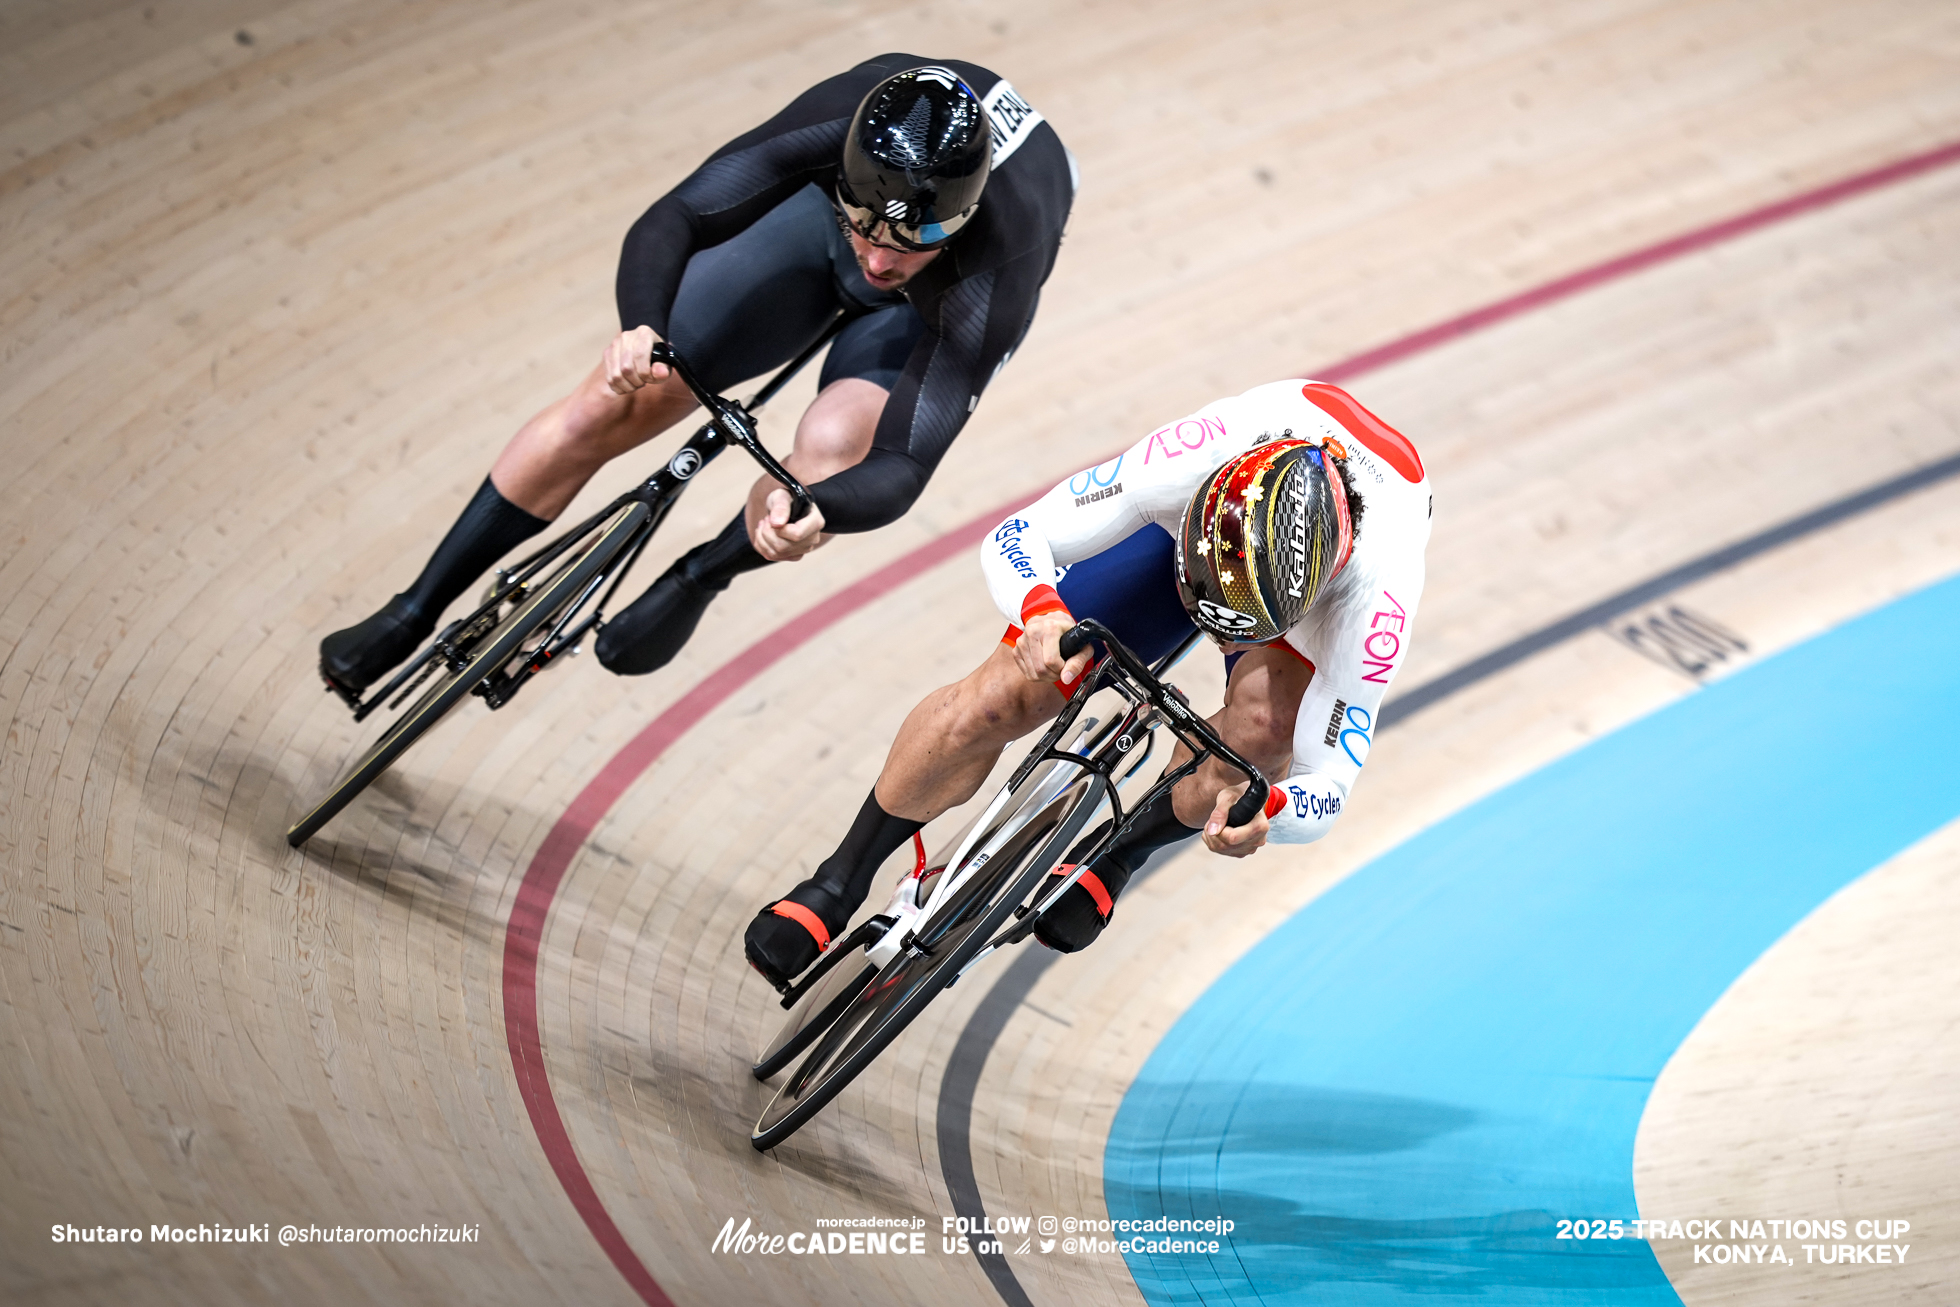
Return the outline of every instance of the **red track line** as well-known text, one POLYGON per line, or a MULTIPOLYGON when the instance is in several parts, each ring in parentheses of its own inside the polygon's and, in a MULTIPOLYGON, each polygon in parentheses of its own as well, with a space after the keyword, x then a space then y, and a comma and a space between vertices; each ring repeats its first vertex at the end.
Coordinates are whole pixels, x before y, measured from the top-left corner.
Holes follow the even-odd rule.
MULTIPOLYGON (((976 542, 1001 518, 1048 490, 1047 484, 982 513, 827 598, 765 635, 705 678, 627 743, 577 795, 538 848, 522 878, 507 929, 503 982, 507 1035, 515 1075, 540 1144, 569 1198, 608 1257, 649 1307, 673 1305, 619 1231, 583 1168, 552 1094, 538 1026, 537 957, 548 913, 563 878, 584 842, 625 790, 677 740, 738 690, 822 631, 976 542)), ((1374 370, 1583 291, 1854 196, 1960 161, 1959 140, 1622 255, 1392 341, 1313 372, 1318 379, 1337 382, 1374 370)))
POLYGON ((1642 248, 1495 302, 1349 358, 1313 374, 1317 379, 1336 382, 1379 368, 1502 321, 1669 260, 1719 244, 1770 225, 1959 161, 1960 142, 1953 142, 1642 248))

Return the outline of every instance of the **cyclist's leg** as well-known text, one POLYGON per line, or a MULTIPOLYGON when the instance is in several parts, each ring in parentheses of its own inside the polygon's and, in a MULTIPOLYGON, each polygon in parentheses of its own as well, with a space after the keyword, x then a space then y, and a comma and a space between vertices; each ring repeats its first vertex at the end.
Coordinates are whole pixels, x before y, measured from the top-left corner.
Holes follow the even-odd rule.
POLYGON ((605 463, 649 441, 686 416, 696 406, 692 395, 675 375, 623 396, 609 390, 602 362, 594 367, 571 393, 547 406, 521 426, 493 463, 490 479, 510 502, 546 521, 555 520, 605 463))
MULTIPOLYGON (((1051 948, 1070 953, 1091 944, 1110 920, 1115 901, 1137 870, 1158 850, 1198 837, 1222 794, 1235 797, 1247 782, 1241 774, 1216 759, 1207 759, 1194 774, 1143 807, 1124 836, 1095 859, 1081 878, 1038 923, 1035 936, 1051 948)), ((1294 719, 1314 668, 1288 646, 1274 644, 1231 656, 1224 706, 1208 719, 1227 743, 1270 778, 1282 776, 1290 761, 1294 719)), ((1109 822, 1083 837, 1064 866, 1065 870, 1108 832, 1109 822)), ((1167 772, 1185 765, 1192 753, 1180 741, 1166 767, 1167 772)))
POLYGON ((505 499, 491 478, 486 477, 411 586, 391 598, 380 610, 352 626, 327 635, 320 644, 322 676, 348 693, 358 694, 409 655, 432 634, 439 615, 480 573, 516 546, 545 529, 548 523, 505 499))
POLYGON ((350 689, 360 690, 408 656, 433 630, 443 610, 469 589, 493 563, 548 526, 604 462, 652 438, 682 416, 695 403, 681 386, 678 395, 657 383, 629 396, 615 395, 606 387, 602 369, 597 367, 573 391, 528 420, 510 442, 413 583, 374 615, 356 626, 329 635, 322 643, 322 672, 350 689))
POLYGON ((1001 644, 968 676, 925 697, 908 716, 890 750, 885 767, 843 842, 810 877, 791 888, 781 899, 764 906, 745 933, 745 949, 752 965, 775 984, 807 968, 868 897, 878 867, 928 820, 974 796, 1006 744, 1050 720, 1065 701, 1053 684, 1026 681, 1017 668, 1009 645, 1001 644))
MULTIPOLYGON (((851 323, 832 346, 823 371, 819 395, 800 422, 788 466, 805 485, 813 485, 863 461, 870 450, 887 401, 926 327, 910 304, 900 303, 871 312, 851 323)), ((750 537, 766 511, 766 499, 780 487, 766 475, 753 484, 745 512, 745 527, 750 537)), ((1003 361, 1012 356, 1031 325, 1039 296, 1003 361)), ((815 548, 831 539, 826 533, 802 552, 815 548)), ((848 247, 839 256, 840 266, 849 264, 848 247)), ((751 550, 748 556, 759 566, 760 555, 751 550)))
MULTIPOLYGON (((974 797, 1007 744, 1050 721, 1066 700, 1052 683, 1027 681, 1013 658, 1012 629, 972 674, 927 696, 907 716, 847 841, 812 876, 762 911, 749 928, 745 944, 752 963, 773 980, 795 974, 815 960, 825 940, 840 931, 868 895, 878 866, 923 823, 974 797)), ((1076 617, 1096 617, 1145 658, 1154 660, 1173 648, 1192 630, 1167 569, 1171 540, 1160 528, 1149 527, 1068 571, 1057 588, 1076 617)))
MULTIPOLYGON (((915 310, 902 301, 850 322, 831 345, 820 380, 820 392, 801 419, 786 467, 808 485, 861 461, 869 449, 890 390, 925 326, 915 310)), ((739 575, 767 564, 751 543, 751 530, 768 492, 781 487, 766 475, 757 482, 744 509, 732 518, 718 537, 685 553, 638 599, 610 621, 595 649, 602 664, 619 674, 644 674, 665 666, 686 643, 711 601, 739 575)), ((834 312, 838 301, 832 297, 826 312, 834 312)))
MULTIPOLYGON (((1068 570, 1057 589, 1073 615, 1102 619, 1123 642, 1148 662, 1155 662, 1187 638, 1193 629, 1175 585, 1175 543, 1166 531, 1152 526, 1068 570)), ((1175 822, 1169 801, 1150 805, 1140 814, 1120 847, 1106 851, 1037 926, 1036 936, 1051 947, 1067 952, 1085 946, 1108 919, 1115 899, 1137 867, 1156 849, 1197 834, 1175 822)), ((1067 868, 1109 829, 1106 822, 1080 840, 1063 867, 1067 868)))
MULTIPOLYGON (((805 187, 732 240, 697 254, 688 262, 669 315, 666 335, 708 389, 719 392, 790 359, 820 333, 835 310, 827 276, 829 205, 815 187, 805 187)), ((695 409, 692 395, 676 376, 623 397, 610 392, 602 368, 595 368, 573 393, 530 420, 493 465, 492 478, 510 500, 542 518, 554 518, 603 464, 653 438, 695 409)))
MULTIPOLYGON (((322 644, 322 671, 351 690, 363 688, 405 658, 431 633, 443 609, 466 591, 493 563, 554 520, 600 467, 669 428, 696 407, 692 395, 676 376, 621 397, 607 387, 602 366, 595 366, 573 391, 531 417, 503 449, 482 486, 413 584, 367 621, 329 636, 322 644)), ((828 202, 808 187, 735 239, 691 259, 669 321, 669 334, 686 356, 706 360, 697 371, 716 390, 790 358, 820 332, 835 307, 829 291, 828 202), (807 314, 781 313, 758 286, 763 282, 794 291, 798 265, 805 269, 807 314)))
MULTIPOLYGON (((818 395, 800 419, 786 467, 806 485, 813 485, 863 461, 870 449, 887 400, 925 328, 922 318, 907 302, 872 311, 850 323, 830 348, 820 378, 818 395)), ((745 510, 745 529, 751 537, 771 492, 780 488, 773 478, 762 476, 753 484, 745 510)))

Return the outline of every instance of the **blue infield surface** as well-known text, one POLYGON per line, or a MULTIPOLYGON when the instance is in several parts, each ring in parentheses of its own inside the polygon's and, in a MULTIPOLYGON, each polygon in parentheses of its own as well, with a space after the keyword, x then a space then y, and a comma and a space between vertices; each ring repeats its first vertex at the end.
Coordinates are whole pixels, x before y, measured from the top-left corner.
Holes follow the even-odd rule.
POLYGON ((1960 815, 1960 577, 1928 588, 1741 671, 1574 753, 1412 838, 1311 903, 1230 970, 1173 1026, 1119 1107, 1104 1161, 1107 1206, 1114 1219, 1231 1217, 1237 1224, 1216 1255, 1129 1253, 1129 1266, 1150 1303, 1336 1303, 1671 1304, 1679 1301, 1644 1242, 1555 1240, 1558 1218, 1636 1218, 1631 1152, 1654 1078, 1697 1021, 1742 971, 1831 893, 1960 815))

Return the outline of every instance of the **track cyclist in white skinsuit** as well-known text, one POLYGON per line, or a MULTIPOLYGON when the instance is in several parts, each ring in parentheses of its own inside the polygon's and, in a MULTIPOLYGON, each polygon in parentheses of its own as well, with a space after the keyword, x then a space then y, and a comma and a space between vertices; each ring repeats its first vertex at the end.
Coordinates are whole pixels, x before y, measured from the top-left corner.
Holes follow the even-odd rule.
MULTIPOLYGON (((1406 658, 1423 581, 1431 508, 1429 483, 1414 445, 1334 385, 1288 380, 1260 386, 1156 430, 1112 461, 1078 473, 996 527, 981 547, 990 594, 1012 624, 999 647, 966 679, 928 695, 907 718, 873 790, 844 841, 811 877, 762 910, 748 928, 745 951, 757 970, 778 985, 810 965, 866 898, 878 865, 926 822, 974 796, 1007 744, 1052 719, 1096 653, 1062 659, 1059 639, 1078 619, 1095 618, 1147 661, 1157 660, 1199 626, 1224 650, 1229 674, 1223 708, 1210 719, 1227 743, 1274 781, 1265 810, 1243 827, 1224 824, 1244 778, 1213 759, 1144 811, 1127 835, 1099 858, 1036 928, 1037 938, 1064 952, 1086 947, 1109 921, 1116 896, 1153 851, 1195 836, 1226 856, 1246 857, 1266 842, 1307 843, 1322 837, 1343 810, 1366 760, 1381 699, 1406 658)), ((1181 744, 1168 765, 1174 769, 1190 756, 1181 744)))

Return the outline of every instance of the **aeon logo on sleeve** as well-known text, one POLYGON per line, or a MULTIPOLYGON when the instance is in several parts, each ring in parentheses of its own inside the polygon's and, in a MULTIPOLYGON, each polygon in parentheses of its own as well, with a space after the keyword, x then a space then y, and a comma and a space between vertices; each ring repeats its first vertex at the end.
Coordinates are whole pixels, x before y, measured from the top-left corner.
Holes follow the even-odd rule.
POLYGON ((1184 452, 1200 450, 1213 441, 1227 434, 1225 424, 1217 418, 1205 416, 1186 419, 1152 433, 1145 443, 1144 463, 1149 464, 1154 457, 1172 458, 1181 456, 1184 452))
POLYGON ((1029 580, 1037 579, 1036 569, 1021 545, 1021 534, 1030 524, 1025 520, 1013 518, 1002 524, 993 535, 999 556, 1021 576, 1029 580))
POLYGON ((1395 668, 1395 663, 1403 649, 1407 614, 1402 605, 1385 589, 1383 595, 1389 606, 1372 614, 1369 633, 1362 639, 1363 661, 1366 668, 1362 680, 1386 685, 1395 668))

